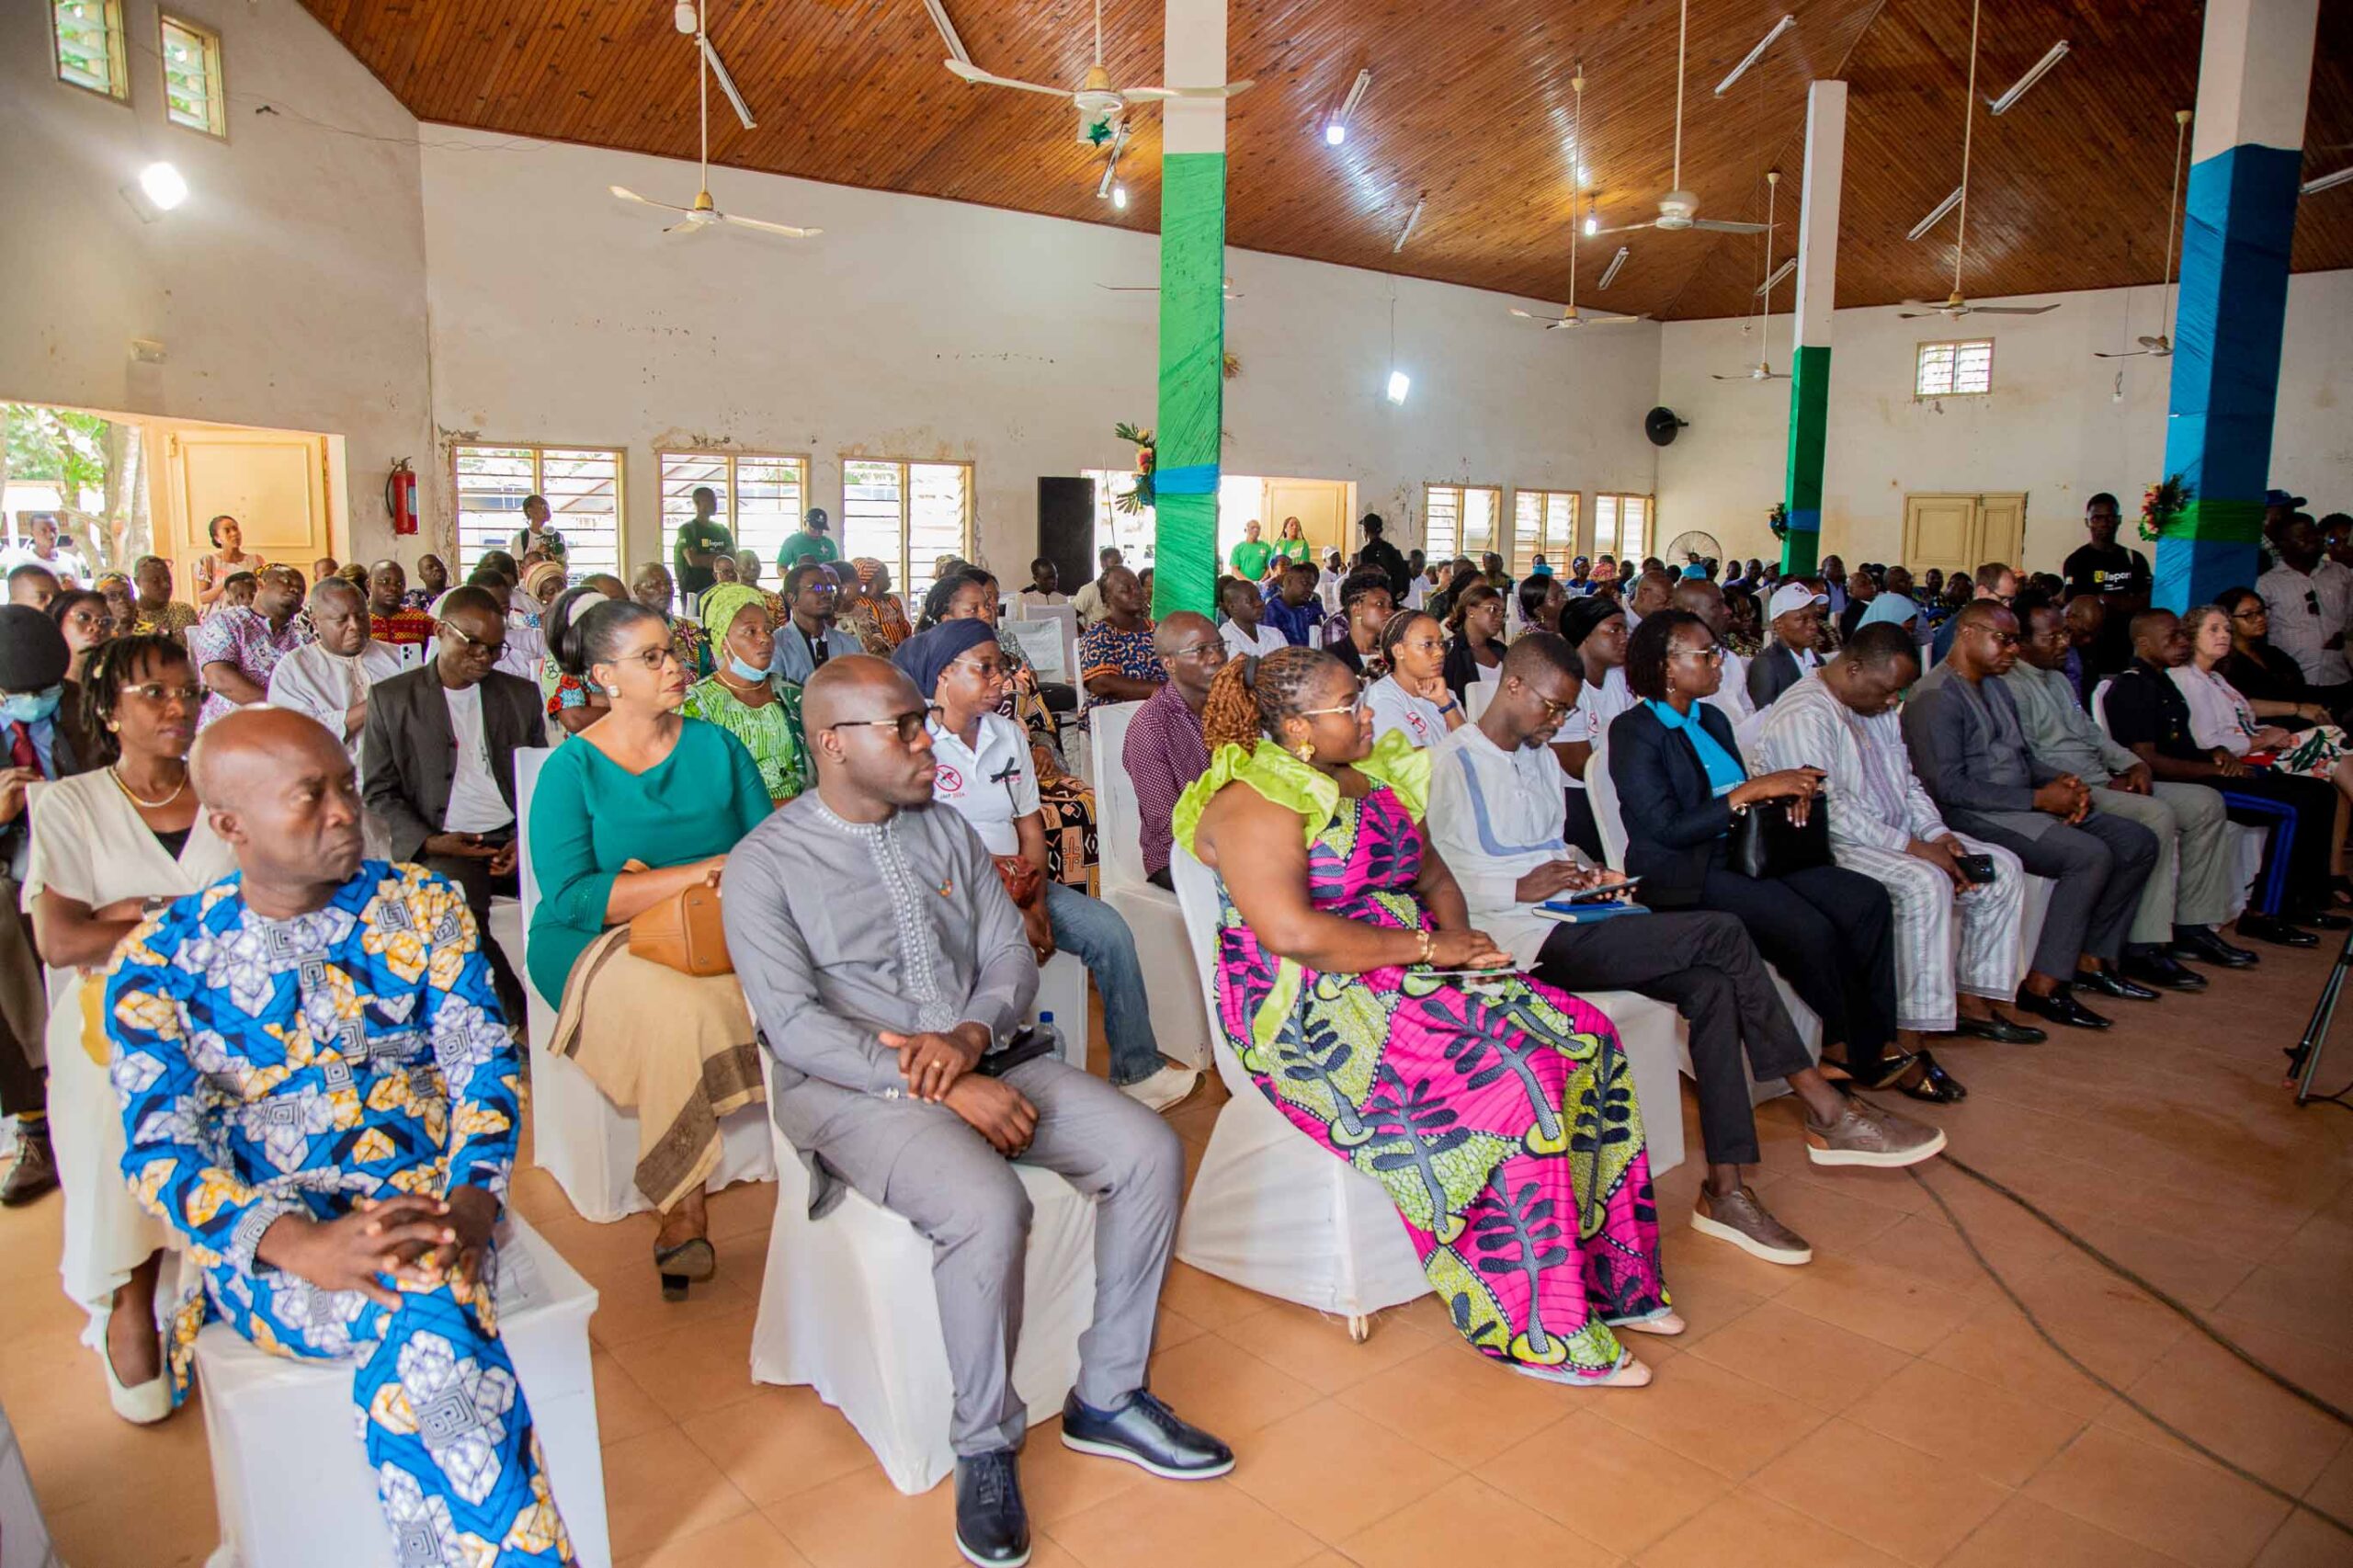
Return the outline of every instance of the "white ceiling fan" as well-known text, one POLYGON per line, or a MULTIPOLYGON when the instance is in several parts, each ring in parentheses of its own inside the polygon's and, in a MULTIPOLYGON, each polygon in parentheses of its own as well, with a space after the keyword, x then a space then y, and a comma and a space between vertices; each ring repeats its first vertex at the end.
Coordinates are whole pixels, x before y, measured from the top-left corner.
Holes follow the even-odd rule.
POLYGON ((1247 90, 1256 84, 1246 79, 1218 86, 1188 87, 1152 86, 1115 88, 1103 64, 1101 0, 1096 0, 1094 10, 1094 47, 1092 62, 1076 88, 1043 85, 993 74, 961 59, 950 58, 943 62, 948 70, 966 82, 1006 87, 1064 98, 1074 103, 1079 111, 1079 141, 1098 146, 1115 135, 1128 102, 1180 98, 1227 98, 1247 90))
POLYGON ((2169 210, 2165 282, 2161 288, 2161 331, 2156 336, 2141 335, 2136 340, 2142 347, 2135 350, 2095 353, 2098 358, 2171 357, 2174 348, 2169 336, 2172 290, 2172 273, 2177 233, 2183 145, 2192 116, 2190 109, 2176 110, 2177 129, 2173 191, 2169 210))
POLYGON ((1654 228, 1665 232, 1698 230, 1719 233, 1755 233, 1762 227, 1755 223, 1698 218, 1699 197, 1682 187, 1680 165, 1686 40, 1688 36, 1688 0, 1682 0, 1678 28, 1677 100, 1673 165, 1673 188, 1658 200, 1659 214, 1654 220, 1597 231, 1601 233, 1616 233, 1654 228))
MULTIPOLYGON (((1574 146, 1571 173, 1573 197, 1571 219, 1572 252, 1568 303, 1558 316, 1532 312, 1516 306, 1510 308, 1510 313, 1519 318, 1544 322, 1546 330, 1571 329, 1587 325, 1616 324, 1646 319, 1637 314, 1599 313, 1581 315, 1575 304, 1578 236, 1582 224, 1575 211, 1581 182, 1576 165, 1586 153, 1582 131, 1582 97, 1586 83, 1580 65, 1571 83, 1576 98, 1572 129, 1574 146)), ((1610 268, 1614 275, 1616 263, 1610 268)))
POLYGON ((1975 305, 1970 302, 1961 292, 1961 276, 1965 248, 1968 192, 1974 112, 1978 100, 1974 88, 1978 52, 1979 19, 1983 0, 1972 0, 1968 85, 1965 98, 1963 156, 1959 195, 1952 292, 1941 303, 1910 299, 1903 303, 1918 308, 1899 312, 1901 319, 1918 319, 1934 313, 1956 321, 1972 314, 2037 316, 2059 308, 2058 302, 2032 307, 1975 305))
POLYGON ((1779 278, 1772 267, 1771 244, 1773 215, 1779 175, 1779 170, 1768 170, 1766 176, 1768 183, 1768 217, 1766 228, 1764 271, 1765 281, 1757 290, 1763 305, 1759 331, 1760 359, 1756 366, 1738 375, 1715 374, 1712 379, 1722 381, 1746 380, 1758 382, 1791 379, 1790 374, 1773 372, 1765 358, 1769 335, 1771 290, 1779 278))
MULTIPOLYGON (((619 199, 682 215, 678 222, 667 225, 662 232, 689 236, 720 222, 792 238, 809 238, 823 233, 814 227, 795 227, 722 211, 716 207, 708 189, 709 77, 716 57, 702 28, 703 12, 698 6, 697 21, 699 97, 700 121, 700 169, 698 192, 691 206, 681 207, 647 199, 618 184, 608 187, 619 199)), ((739 109, 748 126, 749 115, 739 109)))

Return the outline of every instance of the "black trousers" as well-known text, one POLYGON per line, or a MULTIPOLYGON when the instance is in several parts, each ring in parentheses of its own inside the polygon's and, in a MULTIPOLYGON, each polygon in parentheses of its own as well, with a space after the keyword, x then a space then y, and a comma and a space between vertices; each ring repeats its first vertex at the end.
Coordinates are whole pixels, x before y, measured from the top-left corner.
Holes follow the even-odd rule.
POLYGON ((2289 914, 2329 911, 2332 902, 2330 862, 2338 791, 2330 780, 2250 768, 2243 777, 2212 780, 2213 786, 2227 792, 2255 796, 2286 805, 2295 812, 2294 841, 2284 865, 2284 912, 2289 914))
POLYGON ((1844 1044, 1848 1069, 1859 1082, 1874 1078, 1886 1049, 1896 1038, 1897 1000, 1892 903, 1883 886, 1870 877, 1833 866, 1814 867, 1775 879, 1750 879, 1727 869, 1719 860, 1705 875, 1699 904, 1735 915, 1758 950, 1821 1018, 1824 1045, 1844 1044))
POLYGON ((1602 864, 1605 858, 1598 824, 1586 790, 1574 787, 1565 790, 1566 811, 1563 832, 1565 841, 1576 846, 1595 864, 1602 864))
MULTIPOLYGON (((508 1023, 520 1027, 526 1018, 526 996, 520 981, 501 946, 491 937, 488 925, 490 905, 494 894, 513 895, 518 892, 518 879, 514 873, 494 878, 485 859, 466 857, 422 856, 419 860, 427 869, 447 878, 462 892, 475 922, 483 950, 489 962, 499 1004, 508 1023)), ((485 845, 499 845, 511 841, 514 831, 510 828, 481 835, 485 845)))
MULTIPOLYGON (((1742 1070, 1744 1047, 1750 1072, 1760 1081, 1778 1079, 1813 1064, 1741 921, 1728 914, 1690 910, 1620 917, 1590 925, 1560 925, 1547 937, 1532 970, 1537 979, 1572 992, 1626 990, 1675 1006, 1686 1021, 1706 1157, 1711 1164, 1756 1164, 1761 1159, 1746 1080, 1742 1070)), ((1661 1108, 1647 1114, 1672 1114, 1672 1108, 1661 1108)))

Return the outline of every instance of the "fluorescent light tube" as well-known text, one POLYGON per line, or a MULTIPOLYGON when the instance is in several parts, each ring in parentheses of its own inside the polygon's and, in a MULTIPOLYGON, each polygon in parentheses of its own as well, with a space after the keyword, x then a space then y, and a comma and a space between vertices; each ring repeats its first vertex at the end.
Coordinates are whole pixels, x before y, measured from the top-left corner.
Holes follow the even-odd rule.
POLYGON ((2048 72, 2068 54, 2071 45, 2063 40, 2052 46, 2040 60, 1997 98, 1989 100, 1989 112, 1997 117, 2011 107, 2048 72))
POLYGON ((1629 257, 1631 246, 1621 244, 1596 285, 1597 290, 1607 290, 1629 257))
POLYGON ((1402 405, 1406 400, 1411 383, 1410 377, 1403 371, 1393 370, 1389 375, 1386 390, 1386 396, 1392 404, 1402 405))
POLYGON ((1777 286, 1793 271, 1797 264, 1796 259, 1792 256, 1774 271, 1756 291, 1758 296, 1766 295, 1772 289, 1777 286))
POLYGON ((1417 198, 1404 228, 1392 247, 1392 254, 1400 253, 1415 230, 1427 200, 1426 195, 1417 198))
POLYGON ((741 95, 715 49, 706 35, 699 36, 699 42, 713 74, 745 130, 756 129, 756 123, 741 95))
POLYGON ((1914 226, 1907 235, 1907 240, 1917 241, 1957 206, 1961 199, 1962 187, 1958 187, 1914 226))
POLYGON ((2305 183, 2300 188, 2300 195, 2309 196, 2326 190, 2353 180, 2353 165, 2305 183))
POLYGON ((1736 83, 1741 76, 1751 68, 1779 37, 1794 23, 1794 16, 1786 14, 1714 89, 1714 96, 1721 97, 1736 83))
POLYGON ((1324 123, 1323 133, 1327 145, 1336 147, 1344 144, 1352 117, 1371 82, 1373 73, 1367 67, 1359 71, 1338 108, 1324 123))

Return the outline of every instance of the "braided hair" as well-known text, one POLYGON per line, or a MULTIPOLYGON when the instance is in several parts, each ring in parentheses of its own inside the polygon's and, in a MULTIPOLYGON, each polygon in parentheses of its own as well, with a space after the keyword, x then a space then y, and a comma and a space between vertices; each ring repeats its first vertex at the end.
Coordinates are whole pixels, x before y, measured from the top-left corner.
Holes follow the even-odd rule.
POLYGON ((1436 626, 1441 624, 1425 609, 1403 609, 1392 616, 1383 628, 1380 642, 1380 651, 1384 661, 1392 670, 1397 669, 1397 648, 1417 622, 1427 620, 1436 626))
POLYGON ((1242 655, 1229 660, 1211 684, 1201 713, 1205 744, 1213 752, 1224 744, 1239 744, 1248 750, 1261 735, 1274 737, 1282 721, 1302 711, 1305 704, 1307 688, 1329 669, 1347 669, 1335 656, 1317 649, 1293 645, 1262 656, 1242 655))
POLYGON ((91 649, 79 686, 81 723, 102 755, 84 760, 101 767, 119 759, 120 746, 109 726, 125 688, 131 684, 137 670, 151 657, 160 669, 176 665, 193 669, 190 655, 178 640, 167 634, 139 634, 114 637, 91 649))

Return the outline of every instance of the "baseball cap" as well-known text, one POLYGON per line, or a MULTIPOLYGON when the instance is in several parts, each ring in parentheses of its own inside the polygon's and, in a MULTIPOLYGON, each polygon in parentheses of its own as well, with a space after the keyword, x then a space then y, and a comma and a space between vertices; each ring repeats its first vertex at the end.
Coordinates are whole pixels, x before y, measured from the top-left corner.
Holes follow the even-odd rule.
POLYGON ((2307 505, 2307 498, 2294 495, 2285 489, 2271 488, 2266 491, 2265 504, 2267 507, 2288 506, 2300 508, 2307 505))
POLYGON ((1826 594, 1814 591, 1809 584, 1802 580, 1790 580, 1776 589, 1768 601, 1767 619, 1768 624, 1790 611, 1802 608, 1810 604, 1826 606, 1829 602, 1826 594))

